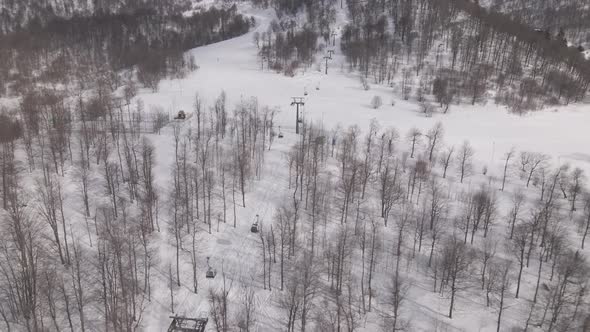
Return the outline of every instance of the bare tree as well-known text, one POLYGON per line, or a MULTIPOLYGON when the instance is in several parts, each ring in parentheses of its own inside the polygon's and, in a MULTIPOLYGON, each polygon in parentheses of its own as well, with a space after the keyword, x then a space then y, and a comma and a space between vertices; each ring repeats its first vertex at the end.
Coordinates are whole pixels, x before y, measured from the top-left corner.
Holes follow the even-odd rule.
POLYGON ((387 326, 389 330, 394 331, 402 331, 407 329, 409 325, 409 322, 405 321, 401 318, 402 310, 403 306, 407 299, 407 295, 410 289, 410 285, 409 281, 398 274, 394 274, 393 279, 389 287, 389 291, 387 303, 391 306, 391 313, 386 315, 392 320, 389 326, 387 326))
POLYGON ((226 332, 230 330, 229 313, 229 297, 232 289, 233 281, 228 284, 225 272, 222 270, 222 287, 218 290, 210 288, 208 297, 210 305, 210 315, 212 318, 216 331, 221 332, 226 332))
MULTIPOLYGON (((80 331, 85 332, 86 320, 85 307, 89 299, 88 293, 85 288, 88 285, 84 285, 83 282, 88 276, 88 268, 86 259, 87 257, 78 241, 74 240, 73 249, 73 261, 70 268, 70 272, 72 284, 72 289, 74 292, 74 297, 79 318, 80 324, 80 331)), ((70 328, 72 325, 70 321, 70 328)))
POLYGON ((400 274, 400 264, 402 255, 403 241, 407 231, 407 227, 409 227, 414 213, 413 207, 409 204, 404 204, 401 209, 400 217, 396 218, 397 234, 395 255, 396 257, 396 262, 395 271, 389 291, 389 295, 387 303, 391 306, 391 315, 387 315, 391 320, 391 326, 387 326, 394 331, 404 330, 407 326, 409 324, 401 319, 401 310, 411 284, 400 274))
POLYGON ((517 280, 517 286, 516 293, 515 297, 518 298, 519 296, 523 269, 525 265, 525 253, 527 249, 529 232, 529 226, 525 224, 519 224, 516 228, 511 243, 513 248, 512 250, 519 265, 519 270, 517 280))
POLYGON ((471 264, 473 260, 473 252, 466 246, 464 242, 457 239, 456 237, 452 236, 447 239, 441 253, 441 261, 445 272, 450 294, 449 318, 452 318, 452 316, 455 304, 455 299, 458 292, 466 288, 465 279, 470 275, 471 264))
POLYGON ((20 295, 12 298, 12 312, 16 321, 26 327, 27 331, 36 331, 40 330, 39 301, 40 297, 38 284, 42 275, 40 257, 44 250, 40 245, 41 227, 27 209, 21 196, 22 190, 19 186, 16 176, 9 182, 11 185, 7 193, 8 208, 7 215, 4 219, 6 231, 2 233, 0 264, 3 270, 11 272, 3 277, 3 288, 17 291, 20 295))
POLYGON ((465 140, 462 146, 461 146, 457 156, 458 169, 460 177, 460 182, 463 183, 464 178, 471 175, 472 169, 473 168, 472 161, 474 155, 474 151, 469 142, 465 140))
MULTIPOLYGON (((64 256, 65 246, 60 238, 60 231, 59 229, 60 221, 65 218, 60 213, 64 210, 60 206, 59 201, 64 201, 57 197, 61 195, 61 184, 59 184, 59 180, 53 174, 49 174, 44 181, 40 180, 37 181, 38 200, 40 203, 38 209, 40 214, 50 226, 54 239, 55 244, 62 264, 69 264, 69 252, 64 256)), ((68 241, 65 233, 61 232, 64 237, 64 241, 68 241)))
POLYGON ((580 220, 580 228, 582 231, 582 236, 581 249, 584 249, 585 243, 585 241, 588 235, 590 228, 590 194, 587 193, 584 198, 583 200, 584 208, 584 213, 580 220))
MULTIPOLYGON (((266 239, 265 234, 261 224, 259 224, 259 229, 260 247, 262 251, 263 273, 263 287, 266 291, 267 287, 267 283, 270 287, 270 277, 269 275, 267 279, 267 274, 269 270, 267 270, 267 253, 266 248, 271 245, 266 241, 266 239)), ((270 260, 269 259, 268 263, 269 267, 271 264, 270 260)))
POLYGON ((51 228, 62 264, 70 265, 70 252, 69 248, 66 224, 66 219, 64 211, 64 201, 61 183, 59 179, 53 174, 47 174, 42 181, 38 181, 37 185, 39 196, 39 200, 41 203, 38 208, 40 213, 47 222, 51 228), (63 240, 62 244, 58 229, 60 223, 61 225, 61 232, 63 240), (62 246, 63 245, 63 254, 62 251, 62 246))
POLYGON ((497 332, 501 331, 501 321, 503 312, 506 307, 504 303, 505 295, 507 291, 510 287, 512 280, 510 273, 511 261, 507 261, 499 264, 500 266, 493 268, 498 271, 499 279, 498 284, 495 291, 499 299, 498 309, 497 328, 497 332))
POLYGON ((140 201, 142 206, 142 210, 145 214, 145 218, 149 232, 153 232, 157 228, 159 232, 159 226, 157 212, 157 207, 158 197, 154 185, 154 175, 153 171, 155 155, 153 146, 149 140, 143 139, 141 147, 141 171, 140 182, 141 186, 140 193, 140 201))
POLYGON ((454 151, 454 146, 450 146, 452 147, 447 148, 444 153, 441 157, 441 163, 443 167, 443 178, 446 178, 447 172, 448 169, 451 164, 454 151))
POLYGON ((296 320, 300 310, 301 302, 301 289, 300 280, 295 277, 290 277, 286 282, 285 291, 280 293, 281 295, 279 299, 279 306, 285 311, 286 311, 285 330, 289 332, 294 332, 296 320))
POLYGON ((81 137, 79 141, 80 149, 80 160, 77 172, 76 173, 79 179, 82 198, 84 205, 86 217, 90 217, 90 209, 89 192, 88 194, 89 186, 89 173, 90 163, 84 149, 83 139, 81 137))
POLYGON ((238 315, 238 321, 237 325, 241 332, 247 332, 254 331, 257 319, 256 316, 256 309, 258 305, 257 297, 253 289, 249 287, 245 286, 242 293, 241 302, 241 307, 240 311, 238 315))
POLYGON ((118 207, 117 203, 119 200, 118 190, 119 186, 120 174, 120 169, 116 162, 107 162, 105 153, 104 174, 107 194, 109 195, 113 209, 113 212, 116 219, 118 216, 118 207))
POLYGON ((419 158, 413 165, 411 172, 408 178, 408 185, 407 194, 409 200, 413 200, 414 194, 417 188, 416 202, 419 202, 421 197, 422 189, 423 184, 426 182, 430 173, 430 168, 428 162, 419 158))
POLYGON ((401 89, 402 89, 402 94, 404 99, 407 100, 409 99, 412 88, 411 89, 412 79, 412 71, 408 69, 404 69, 403 72, 403 77, 401 89))
MULTIPOLYGON (((376 138, 379 127, 378 123, 374 118, 370 125, 370 129, 365 138, 365 147, 363 151, 364 156, 360 172, 360 183, 362 187, 361 192, 361 199, 365 199, 366 187, 374 172, 375 167, 374 166, 375 144, 374 139, 376 138)), ((314 155, 317 155, 317 151, 314 155)))
POLYGON ((399 134, 395 128, 389 128, 386 132, 382 134, 379 144, 379 156, 378 160, 377 173, 380 174, 382 170, 384 162, 393 156, 395 151, 395 144, 399 138, 399 134))
POLYGON ((55 289, 56 285, 55 284, 57 278, 57 274, 55 270, 45 271, 44 276, 41 281, 41 292, 45 299, 47 303, 47 308, 54 328, 58 331, 61 329, 57 320, 57 307, 55 289))
POLYGON ((379 182, 379 193, 381 205, 381 216, 384 220, 385 226, 387 226, 390 213, 394 205, 404 197, 404 193, 401 184, 401 177, 399 169, 399 163, 397 161, 392 161, 388 158, 380 175, 379 182))
POLYGON ((301 304, 300 308, 301 320, 301 331, 305 332, 308 323, 308 319, 313 313, 315 305, 315 298, 317 295, 319 289, 318 284, 318 276, 319 274, 318 267, 313 258, 310 254, 304 254, 301 258, 302 261, 298 264, 298 277, 301 281, 301 304))
POLYGON ((520 162, 521 172, 526 178, 526 186, 528 187, 536 172, 544 166, 550 158, 550 157, 544 154, 538 153, 524 152, 524 151, 520 153, 520 162))
POLYGON ((198 231, 199 227, 195 224, 193 224, 191 234, 191 248, 190 252, 191 256, 191 262, 193 278, 193 292, 196 294, 198 291, 198 270, 197 272, 198 249, 197 245, 198 231))
POLYGON ((512 207, 507 216, 508 221, 510 228, 509 238, 512 239, 513 237, 515 227, 520 217, 520 213, 523 205, 525 201, 525 194, 521 191, 517 191, 511 196, 512 203, 512 207))
POLYGON ((371 107, 374 109, 378 109, 382 106, 383 102, 380 96, 376 95, 371 99, 371 107))
POLYGON ((486 284, 486 275, 488 266, 491 260, 493 260, 496 254, 498 242, 497 240, 491 237, 484 238, 483 248, 476 252, 477 257, 480 262, 482 267, 481 270, 481 287, 483 291, 486 284))
MULTIPOLYGON (((545 308, 545 313, 549 313, 548 331, 559 330, 569 330, 579 317, 580 302, 587 290, 587 284, 589 268, 585 258, 577 251, 568 250, 560 257, 558 265, 558 275, 554 282, 549 285, 549 291, 545 308)), ((541 324, 543 324, 545 314, 543 318, 541 324)))
POLYGON ((429 224, 429 231, 431 240, 430 251, 428 262, 428 267, 431 267, 432 262, 437 244, 446 227, 448 208, 448 201, 444 194, 442 189, 433 176, 429 186, 429 194, 427 198, 428 211, 430 223, 429 224))
POLYGON ((567 187, 568 196, 571 202, 571 206, 570 211, 572 212, 576 211, 576 205, 577 199, 582 190, 584 186, 585 181, 585 177, 582 169, 576 167, 572 172, 570 181, 567 187))
POLYGON ((291 233, 291 224, 295 218, 294 211, 290 208, 288 204, 278 207, 277 211, 274 217, 275 221, 275 225, 278 225, 278 237, 280 268, 280 288, 282 292, 284 285, 285 259, 285 255, 289 255, 290 251, 286 252, 291 242, 289 237, 297 235, 291 233))
POLYGON ((410 142, 411 146, 410 150, 411 150, 410 154, 410 158, 414 158, 415 150, 420 143, 421 141, 422 132, 417 128, 413 127, 415 128, 410 129, 410 130, 407 135, 407 140, 410 142))
POLYGON ((505 155, 505 162, 504 166, 502 184, 501 191, 504 191, 508 170, 510 164, 510 160, 511 160, 515 153, 515 149, 514 148, 510 148, 512 149, 505 155))
POLYGON ((442 142, 444 134, 444 130, 443 126, 441 122, 437 122, 434 127, 430 129, 426 135, 428 139, 428 146, 429 162, 433 162, 435 154, 437 150, 442 142))
POLYGON ((15 141, 24 133, 19 122, 10 118, 7 114, 2 113, 0 117, 0 180, 2 185, 0 189, 2 193, 2 206, 6 211, 8 208, 10 191, 12 186, 11 180, 13 179, 13 175, 17 172, 15 161, 15 141))

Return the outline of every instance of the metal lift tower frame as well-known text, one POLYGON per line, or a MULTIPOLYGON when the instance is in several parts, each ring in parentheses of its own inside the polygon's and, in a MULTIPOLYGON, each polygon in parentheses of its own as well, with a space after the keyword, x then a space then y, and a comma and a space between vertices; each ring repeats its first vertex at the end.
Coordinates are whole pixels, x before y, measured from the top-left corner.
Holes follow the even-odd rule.
POLYGON ((291 106, 296 105, 296 134, 298 134, 300 133, 299 126, 299 122, 300 118, 299 116, 300 112, 299 107, 305 105, 304 98, 305 97, 292 97, 293 102, 292 100, 291 106))

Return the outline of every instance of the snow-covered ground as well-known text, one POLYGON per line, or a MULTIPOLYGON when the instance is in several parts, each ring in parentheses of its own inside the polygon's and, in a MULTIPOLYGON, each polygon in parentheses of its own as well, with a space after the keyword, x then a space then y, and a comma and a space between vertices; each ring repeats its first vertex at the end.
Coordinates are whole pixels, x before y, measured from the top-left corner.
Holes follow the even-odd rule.
MULTIPOLYGON (((245 285, 256 291, 256 331, 283 331, 285 312, 278 307, 277 268, 273 270, 273 292, 262 289, 261 245, 259 236, 249 231, 258 214, 263 228, 270 228, 276 208, 294 193, 289 187, 289 171, 285 156, 300 138, 295 133, 295 108, 291 105, 292 97, 305 97, 304 120, 329 130, 344 130, 355 124, 364 132, 375 118, 383 131, 392 126, 400 132, 399 151, 407 151, 410 146, 405 134, 415 127, 425 132, 441 121, 444 127, 444 145, 457 147, 468 139, 475 151, 476 166, 473 175, 463 184, 458 183, 455 170, 445 179, 437 179, 453 198, 484 183, 491 183, 502 174, 504 154, 510 150, 544 153, 550 156, 554 165, 569 163, 590 174, 590 105, 578 104, 532 112, 521 116, 509 113, 505 107, 492 104, 452 105, 447 115, 437 112, 429 118, 420 112, 420 106, 413 95, 408 102, 401 97, 398 79, 392 87, 372 84, 368 91, 362 87, 358 74, 350 71, 338 47, 327 47, 336 51, 326 76, 322 54, 318 54, 316 64, 300 70, 292 77, 261 68, 253 34, 266 32, 274 16, 273 9, 263 10, 241 3, 239 11, 256 18, 257 26, 246 35, 189 51, 200 68, 183 79, 163 80, 157 92, 143 88, 136 98, 141 99, 147 112, 157 107, 163 108, 171 115, 182 109, 192 114, 196 92, 202 98, 205 107, 210 107, 223 90, 227 96, 227 107, 230 114, 240 101, 256 97, 259 105, 279 109, 273 124, 284 134, 284 138, 276 138, 265 155, 262 175, 247 186, 246 207, 236 206, 237 227, 233 228, 233 209, 228 207, 228 223, 217 223, 217 215, 213 216, 212 234, 207 233, 205 223, 199 233, 198 254, 199 293, 193 293, 190 253, 183 250, 180 257, 181 286, 174 290, 174 313, 170 312, 169 267, 175 265, 175 242, 170 227, 170 194, 173 186, 174 148, 174 126, 178 125, 182 135, 195 131, 195 115, 184 122, 174 122, 163 129, 161 134, 145 134, 155 147, 154 179, 159 197, 160 232, 154 232, 151 243, 155 249, 151 279, 151 301, 145 304, 139 329, 151 332, 166 331, 171 321, 170 314, 192 317, 209 316, 208 289, 221 289, 225 273, 232 305, 240 303, 245 285), (207 256, 218 273, 216 279, 206 279, 207 256), (375 110, 369 105, 374 96, 380 96, 384 104, 375 110), (485 176, 480 173, 485 165, 489 170, 485 176)), ((486 307, 479 284, 459 293, 453 319, 447 318, 449 298, 432 291, 431 271, 424 268, 424 254, 403 266, 403 273, 409 277, 411 286, 402 315, 411 322, 411 331, 496 331, 496 309, 486 307)), ((72 236, 88 247, 94 235, 90 234, 80 198, 76 167, 68 165, 63 178, 67 219, 71 222, 72 236)), ((521 299, 514 299, 514 284, 506 300, 502 326, 522 326, 536 281, 536 259, 532 258, 531 268, 524 269, 521 299)), ((375 269, 374 289, 387 290, 395 260, 392 254, 395 243, 394 227, 382 227, 383 253, 375 269)), ((504 192, 498 192, 499 213, 496 231, 500 234, 506 227, 505 218, 513 191, 524 187, 513 173, 504 192)), ((376 331, 381 329, 384 294, 376 294, 374 310, 363 317, 359 331, 376 331)), ((105 195, 102 175, 97 170, 90 179, 90 195, 93 208, 110 202, 105 195)), ((102 326, 100 309, 93 308, 88 316, 89 329, 100 331, 102 326)), ((568 223, 567 229, 573 247, 579 248, 580 236, 573 231, 573 223, 568 223)), ((335 27, 342 28, 346 22, 347 12, 338 7, 335 27)), ((204 0, 195 3, 194 10, 220 4, 218 0, 204 0)), ((336 234, 341 227, 340 221, 331 220, 327 225, 329 235, 336 234)), ((35 176, 28 174, 23 181, 26 189, 35 190, 35 176)), ((524 189, 530 201, 539 193, 537 188, 524 189)), ((0 99, 0 105, 17 106, 15 99, 0 99)), ((304 238, 307 224, 302 222, 300 232, 304 238)), ((359 274, 360 266, 352 266, 353 274, 359 274)), ((24 153, 19 151, 18 159, 25 161, 24 153)), ((214 210, 221 211, 218 198, 214 210)), ((214 331, 210 321, 208 331, 214 331)), ((507 255, 503 247, 500 255, 507 255)))
POLYGON ((303 96, 305 90, 309 93, 305 99, 304 114, 305 120, 324 124, 325 128, 339 126, 344 128, 355 124, 365 130, 372 119, 377 119, 383 128, 393 126, 404 136, 413 126, 426 130, 439 121, 444 124, 447 144, 457 145, 468 139, 475 148, 477 158, 484 162, 500 162, 503 155, 513 147, 518 151, 540 152, 550 155, 557 161, 575 163, 590 174, 590 152, 585 144, 589 139, 590 107, 586 104, 552 108, 521 116, 509 113, 504 106, 496 106, 491 102, 486 105, 452 105, 449 114, 436 114, 432 117, 426 117, 420 114, 420 105, 414 101, 404 101, 398 92, 389 87, 373 85, 369 92, 363 89, 358 77, 353 73, 349 73, 342 57, 337 55, 329 64, 328 76, 324 74, 323 63, 320 71, 314 66, 305 70, 300 70, 295 77, 289 77, 267 70, 261 71, 253 38, 254 31, 265 32, 273 15, 271 11, 247 10, 258 22, 258 28, 244 36, 189 51, 195 58, 200 68, 184 79, 163 81, 157 94, 146 91, 139 96, 148 105, 159 105, 173 113, 178 109, 191 110, 196 91, 211 104, 222 90, 226 92, 230 106, 236 104, 242 98, 257 97, 261 105, 279 107, 281 111, 276 122, 286 131, 294 132, 295 118, 295 109, 290 106, 291 97, 303 96), (370 108, 370 101, 374 95, 381 95, 384 105, 377 110, 370 108))
MULTIPOLYGON (((555 163, 572 163, 590 173, 590 151, 586 145, 590 140, 590 108, 586 105, 575 105, 531 113, 521 116, 508 113, 506 109, 489 103, 484 106, 453 105, 449 113, 425 117, 419 111, 418 102, 402 100, 398 92, 388 87, 373 85, 368 92, 363 89, 356 75, 347 71, 340 55, 330 62, 327 76, 313 66, 290 77, 260 69, 253 37, 254 31, 265 32, 273 16, 272 12, 243 7, 242 10, 256 18, 258 26, 255 30, 243 36, 190 51, 200 68, 184 79, 163 81, 157 93, 143 90, 138 97, 144 101, 147 109, 151 106, 161 106, 173 113, 180 109, 191 112, 195 93, 203 97, 206 105, 210 106, 222 90, 226 92, 230 108, 244 98, 256 97, 261 105, 280 108, 276 123, 285 135, 284 139, 276 141, 266 157, 263 178, 255 182, 247 196, 247 207, 238 209, 238 228, 222 224, 219 232, 204 235, 200 247, 201 257, 208 256, 221 274, 222 265, 230 279, 260 284, 259 239, 248 230, 257 213, 263 221, 269 220, 282 197, 288 193, 287 185, 288 171, 285 165, 284 154, 297 140, 294 130, 295 110, 290 106, 291 97, 302 96, 306 90, 304 113, 305 120, 321 124, 326 128, 357 126, 366 131, 372 119, 377 119, 382 128, 393 126, 404 136, 414 126, 426 131, 439 121, 443 123, 445 130, 445 145, 458 145, 469 139, 475 150, 478 164, 490 166, 490 172, 500 173, 503 155, 513 147, 518 151, 540 152, 550 155, 555 163), (376 110, 370 107, 369 102, 375 94, 382 97, 384 105, 376 110)), ((467 293, 460 298, 455 319, 450 321, 443 316, 448 307, 447 300, 430 291, 428 280, 416 280, 409 301, 416 330, 428 331, 434 326, 441 330, 490 331, 495 329, 495 317, 479 299, 470 298, 467 293)), ((166 266, 174 255, 169 235, 164 228, 161 234, 160 261, 156 269, 156 288, 143 321, 147 331, 164 331, 169 323, 169 294, 165 283, 167 279, 166 266)), ((206 279, 202 274, 200 294, 192 294, 190 285, 183 285, 176 293, 177 306, 176 315, 196 316, 208 310, 207 287, 221 288, 220 274, 213 281, 206 279)), ((157 150, 156 181, 162 192, 167 192, 171 185, 171 169, 174 159, 172 129, 167 127, 161 135, 150 136, 157 150)), ((279 331, 276 304, 268 292, 258 291, 260 331, 279 331)), ((376 330, 374 314, 370 314, 364 325, 364 331, 376 330)), ((510 321, 527 314, 516 310, 507 310, 506 320, 510 321)), ((190 280, 188 255, 183 261, 184 280, 190 280)), ((199 263, 200 271, 204 271, 206 264, 203 258, 199 263)), ((183 127, 185 132, 192 123, 187 122, 183 127)), ((535 278, 532 274, 524 279, 535 278)), ((344 17, 340 11, 339 20, 344 17)))

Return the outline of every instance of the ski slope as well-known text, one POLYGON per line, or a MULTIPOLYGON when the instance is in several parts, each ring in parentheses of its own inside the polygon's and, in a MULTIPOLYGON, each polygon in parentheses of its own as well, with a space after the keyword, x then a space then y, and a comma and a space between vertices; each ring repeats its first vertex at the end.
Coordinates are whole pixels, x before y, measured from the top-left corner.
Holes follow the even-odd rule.
MULTIPOLYGON (((281 109, 275 120, 286 136, 282 139, 276 139, 266 156, 263 177, 255 182, 247 195, 245 208, 239 206, 236 230, 230 224, 221 224, 218 233, 214 223, 212 235, 203 232, 199 248, 202 259, 198 264, 201 275, 199 294, 192 294, 189 254, 183 258, 183 286, 175 292, 176 307, 175 314, 193 317, 208 311, 207 288, 222 288, 221 269, 227 273, 229 283, 236 289, 240 283, 250 283, 261 288, 260 244, 257 235, 250 233, 250 226, 258 214, 264 227, 269 223, 275 207, 288 192, 288 170, 285 165, 284 154, 298 140, 294 133, 295 110, 290 106, 291 98, 309 92, 303 112, 305 120, 330 128, 357 125, 365 131, 372 119, 377 119, 383 129, 392 126, 398 129, 403 138, 413 126, 426 131, 440 121, 445 127, 445 145, 459 145, 468 139, 475 150, 479 166, 487 165, 493 173, 500 174, 503 155, 513 147, 518 151, 540 152, 550 155, 555 163, 571 163, 584 169, 590 175, 590 149, 586 146, 590 139, 590 108, 585 105, 575 105, 532 113, 522 116, 511 114, 503 107, 492 105, 453 105, 449 113, 426 117, 420 114, 418 102, 403 100, 396 88, 373 85, 369 91, 364 91, 356 74, 348 72, 337 48, 335 59, 329 64, 328 75, 324 74, 322 65, 300 70, 295 77, 289 77, 266 70, 261 70, 253 37, 255 32, 264 32, 273 18, 273 12, 242 6, 241 10, 257 19, 257 28, 244 36, 191 50, 200 68, 183 79, 162 81, 158 92, 142 90, 139 96, 144 102, 148 110, 153 106, 165 107, 172 115, 181 109, 191 113, 195 92, 202 96, 205 105, 210 106, 222 90, 226 92, 230 109, 243 98, 257 97, 260 104, 281 109), (211 263, 218 272, 216 279, 205 279, 206 262, 204 257, 211 257, 211 263), (370 99, 376 95, 380 95, 385 104, 377 110, 370 108, 370 99)), ((487 331, 495 330, 494 317, 478 302, 472 309, 469 304, 477 302, 466 294, 459 299, 458 311, 454 320, 430 321, 422 317, 432 317, 447 310, 447 301, 430 292, 428 280, 416 280, 409 305, 415 314, 410 315, 418 321, 417 328, 424 331, 436 324, 443 330, 487 331)), ((167 265, 174 260, 172 237, 163 225, 160 235, 159 263, 155 270, 153 300, 144 315, 145 331, 165 331, 170 322, 167 265)), ((174 159, 172 127, 163 129, 162 135, 149 135, 156 148, 156 180, 161 194, 169 192, 174 159)), ((278 331, 280 323, 276 306, 270 292, 258 290, 258 318, 260 331, 278 331)), ((370 314, 363 331, 373 331, 376 327, 375 314, 370 314)), ((509 321, 526 313, 508 310, 505 319, 509 321)), ((193 121, 187 121, 181 125, 185 134, 193 121)), ((341 24, 345 16, 341 11, 338 16, 341 24)))
POLYGON ((584 104, 553 108, 531 113, 521 116, 509 113, 504 106, 497 106, 490 102, 486 105, 452 105, 449 114, 436 114, 429 119, 421 114, 417 101, 404 101, 396 88, 373 85, 369 91, 363 90, 356 74, 347 72, 347 66, 336 48, 336 58, 329 63, 328 75, 324 74, 322 58, 318 55, 321 71, 317 71, 317 66, 300 70, 294 78, 266 70, 262 71, 256 57, 257 50, 253 40, 254 31, 265 32, 273 16, 272 12, 243 8, 246 13, 255 17, 258 23, 257 28, 244 36, 191 50, 200 68, 184 79, 163 81, 157 94, 144 89, 140 97, 148 105, 160 105, 174 114, 179 109, 191 111, 195 92, 199 93, 207 102, 212 103, 222 90, 226 92, 230 108, 242 98, 257 97, 260 104, 280 108, 281 112, 277 117, 277 124, 287 131, 294 131, 295 109, 290 106, 291 97, 303 96, 305 90, 309 93, 304 108, 304 116, 307 121, 320 122, 326 127, 358 125, 362 130, 366 129, 373 118, 377 119, 383 128, 393 126, 397 128, 402 136, 415 126, 426 131, 439 121, 443 122, 446 132, 446 143, 457 145, 468 139, 475 148, 478 159, 487 162, 501 163, 502 155, 513 147, 517 150, 545 153, 562 162, 576 163, 590 175, 590 153, 585 144, 589 139, 590 107, 584 104), (381 95, 384 105, 377 110, 370 108, 370 101, 374 95, 381 95))

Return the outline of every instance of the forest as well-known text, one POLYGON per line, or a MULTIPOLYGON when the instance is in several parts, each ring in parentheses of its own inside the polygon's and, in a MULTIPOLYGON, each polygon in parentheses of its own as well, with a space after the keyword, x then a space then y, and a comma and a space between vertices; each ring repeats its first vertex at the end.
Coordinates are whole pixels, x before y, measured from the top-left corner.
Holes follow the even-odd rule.
MULTIPOLYGON (((340 48, 347 58, 350 71, 359 71, 363 79, 372 79, 375 83, 393 85, 397 77, 404 77, 401 86, 394 87, 407 99, 414 95, 419 102, 424 102, 423 95, 433 95, 445 113, 450 104, 469 103, 473 105, 492 98, 497 104, 509 106, 514 112, 520 114, 545 107, 566 104, 584 100, 590 83, 590 62, 585 58, 581 44, 568 45, 567 38, 580 42, 587 33, 584 24, 560 25, 558 21, 539 28, 530 20, 496 10, 498 5, 487 9, 474 2, 459 0, 429 1, 389 1, 373 0, 360 2, 351 0, 346 3, 351 15, 343 28, 340 48)), ((324 52, 336 46, 332 36, 336 29, 334 25, 334 8, 340 5, 336 0, 316 2, 290 2, 286 5, 279 1, 274 3, 279 12, 297 12, 294 8, 305 8, 307 18, 304 25, 296 25, 293 16, 280 16, 267 32, 255 37, 263 70, 266 61, 268 68, 293 75, 294 69, 301 66, 310 67, 316 57, 308 55, 324 52), (319 37, 319 44, 304 42, 319 37), (313 18, 318 13, 321 19, 313 18)), ((576 20, 583 20, 585 10, 575 14, 576 20)), ((574 1, 568 8, 577 8, 582 5, 574 1)))
POLYGON ((260 266, 242 291, 231 286, 236 277, 222 269, 223 289, 207 288, 199 282, 202 271, 200 249, 207 237, 243 225, 237 211, 260 202, 249 200, 249 192, 265 175, 265 157, 276 146, 275 110, 258 104, 256 98, 245 99, 230 112, 224 92, 208 105, 196 93, 190 123, 171 122, 164 129, 154 126, 151 140, 139 131, 143 105, 119 106, 107 98, 105 114, 91 119, 82 114, 93 114, 94 102, 77 101, 75 118, 82 119, 77 131, 63 123, 67 117, 59 107, 49 107, 36 118, 26 114, 26 103, 19 108, 29 118, 25 124, 2 116, 1 159, 2 187, 1 314, 7 329, 24 327, 28 330, 105 330, 126 331, 139 328, 154 287, 165 281, 170 293, 169 311, 175 312, 175 294, 182 285, 195 293, 206 291, 215 331, 228 331, 237 324, 253 330, 261 291, 272 291, 278 304, 281 330, 290 331, 297 329, 358 330, 367 314, 378 313, 383 330, 414 330, 407 313, 412 290, 424 286, 448 300, 447 317, 452 319, 457 307, 456 298, 467 295, 481 297, 486 307, 497 311, 497 326, 500 331, 507 300, 526 296, 526 315, 508 325, 556 332, 588 329, 586 289, 590 270, 583 251, 590 226, 590 198, 584 171, 566 164, 554 168, 548 155, 525 151, 506 151, 503 170, 489 170, 476 161, 476 152, 467 140, 459 146, 445 145, 445 128, 440 122, 425 133, 415 128, 404 134, 374 121, 366 131, 357 126, 324 130, 312 123, 304 123, 294 145, 283 153, 282 164, 288 172, 283 203, 275 207, 271 220, 261 220, 258 232, 260 266), (172 166, 166 174, 156 172, 158 131, 171 143, 172 166), (163 272, 157 254, 157 234, 164 231, 173 255, 163 272), (155 184, 162 176, 173 180, 167 192, 155 184), (237 292, 244 302, 228 301, 237 292))
POLYGON ((568 31, 563 35, 575 45, 587 45, 590 41, 586 32, 589 27, 590 17, 590 8, 584 5, 584 1, 574 0, 565 0, 541 1, 534 3, 530 3, 526 6, 516 1, 509 1, 501 0, 499 1, 490 1, 488 5, 492 10, 509 14, 513 18, 517 18, 533 27, 556 33, 560 30, 568 31))
MULTIPOLYGON (((424 1, 419 6, 412 1, 399 1, 387 6, 379 6, 377 0, 364 5, 351 1, 349 7, 358 6, 354 13, 363 13, 351 18, 350 23, 345 29, 342 47, 349 59, 350 65, 373 77, 378 82, 389 81, 395 74, 404 58, 408 61, 414 57, 411 68, 401 69, 414 71, 419 81, 414 89, 418 99, 424 93, 434 93, 441 105, 454 100, 475 103, 488 98, 488 90, 495 90, 494 97, 498 103, 505 104, 518 113, 537 109, 545 104, 553 105, 582 100, 588 90, 590 64, 576 47, 567 47, 564 35, 537 32, 528 25, 499 12, 489 11, 472 2, 450 0, 446 1, 424 1), (395 26, 393 35, 388 32, 389 21, 395 26), (446 62, 440 57, 443 52, 450 55, 446 62)), ((401 90, 407 98, 412 88, 405 83, 414 79, 405 79, 401 90)))
POLYGON ((113 92, 124 85, 133 85, 134 76, 141 85, 157 90, 159 81, 164 78, 181 77, 192 71, 196 70, 198 66, 194 59, 183 55, 186 50, 244 34, 249 30, 253 22, 237 13, 237 8, 233 6, 226 9, 213 8, 185 17, 179 14, 162 15, 154 9, 139 10, 131 14, 97 14, 91 17, 75 17, 67 19, 56 19, 43 26, 32 24, 21 30, 0 36, 0 96, 18 96, 36 88, 49 86, 66 94, 87 89, 108 90, 113 92))
POLYGON ((75 16, 82 17, 91 17, 95 15, 116 14, 132 13, 137 10, 152 9, 156 8, 159 13, 166 14, 178 13, 190 7, 190 2, 182 0, 105 0, 90 1, 69 0, 0 0, 0 32, 3 34, 25 28, 29 25, 45 25, 56 19, 64 19, 71 18, 75 16))
MULTIPOLYGON (((167 317, 205 309, 209 331, 452 331, 469 316, 482 317, 489 331, 586 331, 590 329, 588 238, 590 231, 590 186, 583 167, 527 148, 496 151, 501 167, 478 152, 469 136, 458 145, 443 121, 453 106, 462 103, 477 106, 492 100, 519 114, 545 107, 584 102, 590 82, 590 62, 568 40, 583 40, 582 33, 558 22, 538 32, 529 17, 521 20, 498 3, 490 7, 464 0, 330 0, 312 1, 254 0, 183 13, 188 4, 170 1, 159 7, 148 1, 102 1, 87 9, 62 1, 60 16, 47 20, 50 7, 3 1, 20 14, 0 39, 0 118, 0 331, 153 331, 153 317, 167 317), (244 67, 250 78, 260 71, 269 76, 266 94, 278 93, 271 85, 285 78, 266 70, 297 78, 303 69, 329 80, 337 69, 359 81, 354 90, 383 89, 402 100, 416 102, 425 119, 442 112, 429 129, 400 130, 394 121, 345 126, 304 117, 296 118, 299 134, 278 120, 282 107, 263 102, 263 96, 233 95, 223 89, 213 96, 187 85, 191 107, 186 118, 170 118, 178 110, 163 108, 175 92, 159 90, 162 81, 182 83, 210 54, 187 50, 228 40, 249 59, 246 66, 218 44, 208 65, 244 67), (338 55, 344 60, 340 69, 333 65, 338 55), (46 18, 38 21, 22 7, 46 18)), ((382 112, 383 101, 377 96, 358 113, 382 112)), ((220 80, 227 86, 234 76, 220 80)))

